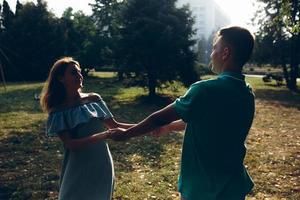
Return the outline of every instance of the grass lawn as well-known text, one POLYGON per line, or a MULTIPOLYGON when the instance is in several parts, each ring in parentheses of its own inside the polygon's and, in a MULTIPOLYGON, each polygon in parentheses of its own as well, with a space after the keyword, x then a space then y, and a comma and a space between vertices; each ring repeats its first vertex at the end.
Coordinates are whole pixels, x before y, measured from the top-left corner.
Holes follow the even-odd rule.
MULTIPOLYGON (((62 157, 62 145, 58 139, 45 137, 45 126, 46 114, 42 113, 38 102, 34 100, 34 94, 39 93, 42 87, 42 83, 9 83, 6 92, 0 87, 0 199, 30 199, 34 200, 45 199, 57 199, 60 164, 62 157)), ((271 84, 265 85, 260 78, 247 78, 253 87, 256 94, 256 116, 247 141, 248 153, 245 162, 255 183, 255 188, 247 199, 252 200, 266 199, 271 200, 296 200, 300 198, 300 95, 290 92, 284 87, 277 87, 271 84)), ((182 133, 174 133, 158 138, 147 136, 132 139, 126 142, 120 143, 109 141, 110 148, 114 159, 116 178, 114 199, 123 200, 159 199, 163 200, 180 199, 177 190, 177 179, 180 161, 181 144, 183 137, 182 133)), ((84 81, 84 92, 98 92, 107 103, 115 116, 119 121, 130 122, 137 122, 144 117, 174 100, 178 96, 184 94, 186 89, 179 84, 169 88, 158 91, 164 95, 155 102, 150 102, 144 97, 147 93, 144 89, 136 87, 127 88, 115 80, 114 74, 106 73, 99 73, 84 81)))

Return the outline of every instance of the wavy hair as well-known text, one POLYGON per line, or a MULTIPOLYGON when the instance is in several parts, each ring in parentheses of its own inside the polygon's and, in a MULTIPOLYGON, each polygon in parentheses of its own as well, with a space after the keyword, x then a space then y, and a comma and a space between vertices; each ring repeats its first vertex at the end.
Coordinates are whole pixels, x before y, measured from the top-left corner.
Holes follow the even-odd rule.
POLYGON ((66 97, 66 90, 63 84, 60 80, 64 75, 67 68, 70 64, 74 64, 79 66, 80 68, 79 62, 75 60, 71 57, 63 57, 55 62, 50 71, 47 79, 42 90, 40 102, 41 106, 45 112, 50 113, 52 109, 56 107, 57 106, 62 104, 66 97))

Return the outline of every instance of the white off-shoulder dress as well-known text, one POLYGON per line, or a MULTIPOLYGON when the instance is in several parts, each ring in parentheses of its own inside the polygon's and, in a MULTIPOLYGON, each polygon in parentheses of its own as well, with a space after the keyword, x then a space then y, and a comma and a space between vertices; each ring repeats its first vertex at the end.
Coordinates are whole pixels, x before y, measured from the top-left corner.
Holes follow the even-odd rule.
MULTIPOLYGON (((59 200, 110 200, 112 197, 114 177, 113 161, 107 144, 105 141, 100 141, 78 150, 70 150, 64 147, 64 157, 61 170, 60 181, 59 200)), ((72 107, 56 110, 49 114, 47 125, 47 136, 56 136, 64 130, 68 130, 70 133, 72 138, 82 138, 105 130, 103 120, 113 117, 111 113, 102 99, 77 105, 72 107)))

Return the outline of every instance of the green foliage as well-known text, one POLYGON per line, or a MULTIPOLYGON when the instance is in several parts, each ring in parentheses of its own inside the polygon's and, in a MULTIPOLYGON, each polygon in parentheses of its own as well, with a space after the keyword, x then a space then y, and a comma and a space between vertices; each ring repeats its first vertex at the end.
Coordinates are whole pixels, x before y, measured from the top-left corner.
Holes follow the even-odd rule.
POLYGON ((12 24, 12 23, 14 16, 13 12, 12 12, 8 3, 6 0, 4 0, 3 3, 1 17, 1 25, 6 29, 4 30, 8 30, 12 24))
POLYGON ((270 64, 279 66, 283 63, 288 63, 289 51, 289 41, 285 39, 278 40, 274 40, 274 37, 271 35, 263 35, 265 36, 260 35, 256 35, 255 42, 255 44, 253 54, 251 58, 251 62, 261 65, 264 64, 270 64))
POLYGON ((151 94, 155 94, 155 89, 165 83, 180 79, 186 86, 198 79, 193 67, 196 56, 192 50, 195 41, 191 39, 193 32, 192 28, 193 20, 187 7, 179 9, 175 7, 175 0, 153 1, 141 1, 97 0, 91 5, 94 12, 92 16, 86 16, 81 11, 73 12, 72 8, 67 8, 60 19, 48 10, 46 1, 39 0, 35 3, 31 2, 21 3, 17 0, 16 13, 12 12, 7 2, 4 0, 1 7, 0 42, 0 60, 4 69, 4 74, 7 81, 45 80, 51 66, 57 58, 64 56, 72 56, 79 60, 83 68, 92 68, 96 67, 100 70, 102 66, 111 66, 120 71, 119 76, 125 70, 135 75, 134 80, 142 85, 150 88, 151 94))
POLYGON ((198 41, 197 48, 197 61, 202 63, 206 63, 207 58, 206 60, 206 58, 207 54, 206 56, 207 51, 206 46, 206 42, 207 42, 204 37, 202 38, 198 41))
POLYGON ((123 12, 123 27, 121 31, 121 38, 120 45, 121 49, 119 54, 124 64, 124 69, 132 75, 136 83, 142 86, 148 87, 150 96, 154 96, 156 87, 158 87, 165 82, 180 79, 187 85, 197 79, 193 67, 195 59, 195 55, 191 49, 195 41, 191 39, 193 32, 192 25, 194 21, 188 8, 186 7, 176 9, 174 0, 164 0, 160 1, 152 0, 130 0, 126 5, 123 12))
POLYGON ((215 36, 215 32, 212 32, 209 36, 208 38, 204 38, 204 37, 199 40, 197 44, 197 62, 202 63, 204 63, 208 65, 210 61, 210 55, 212 51, 212 48, 213 40, 215 36))
POLYGON ((196 62, 195 66, 195 70, 198 72, 196 73, 200 75, 198 76, 210 75, 214 74, 213 73, 211 70, 210 66, 206 64, 202 63, 196 62))
POLYGON ((3 27, 3 32, 1 36, 1 42, 0 46, 1 52, 1 59, 4 66, 4 70, 7 80, 29 80, 44 79, 47 74, 49 66, 53 59, 59 55, 57 49, 60 46, 54 46, 51 41, 60 38, 56 31, 57 29, 55 25, 57 23, 52 19, 53 14, 47 11, 47 5, 41 1, 39 4, 28 3, 22 6, 21 4, 17 4, 18 8, 17 12, 14 16, 9 25, 3 27))
POLYGON ((125 1, 113 0, 95 0, 95 4, 91 4, 93 12, 92 17, 95 23, 97 31, 96 32, 96 37, 94 41, 98 43, 94 48, 101 47, 98 51, 106 62, 103 64, 110 65, 116 65, 116 68, 118 68, 119 59, 117 54, 118 48, 118 42, 120 38, 120 27, 122 26, 121 11, 125 1))
POLYGON ((95 25, 89 16, 84 15, 81 11, 75 12, 70 8, 66 10, 61 18, 57 18, 54 14, 48 11, 46 1, 39 1, 35 4, 32 2, 28 2, 23 5, 18 0, 15 15, 10 9, 8 5, 4 1, 5 8, 1 13, 1 21, 3 25, 0 28, 0 59, 4 67, 5 78, 9 81, 40 80, 45 80, 48 74, 50 68, 56 59, 63 56, 72 56, 81 61, 82 67, 91 67, 95 65, 102 65, 104 62, 100 50, 103 45, 99 44, 95 35, 96 29, 95 25), (91 45, 98 45, 97 50, 91 45))
POLYGON ((73 12, 71 7, 64 12, 60 22, 65 28, 61 30, 65 30, 63 34, 65 37, 65 41, 67 49, 65 49, 65 55, 72 55, 79 60, 83 68, 93 68, 96 66, 101 66, 109 63, 108 59, 110 50, 107 50, 107 44, 108 42, 105 38, 98 35, 97 27, 94 20, 91 16, 87 16, 81 11, 73 12))
POLYGON ((300 41, 300 34, 299 30, 300 22, 299 23, 300 15, 300 1, 298 0, 289 1, 281 0, 280 1, 274 0, 260 0, 258 1, 264 3, 264 7, 258 10, 253 20, 260 28, 257 34, 257 41, 253 59, 259 63, 274 63, 279 64, 282 66, 285 79, 287 83, 287 87, 293 90, 297 90, 297 84, 296 80, 299 75, 299 69, 298 67, 299 63, 300 49, 299 45, 300 41))
POLYGON ((95 4, 91 4, 93 11, 93 18, 95 19, 99 33, 100 34, 106 37, 111 37, 113 38, 118 31, 120 24, 121 24, 120 20, 121 9, 124 3, 124 1, 114 0, 95 0, 95 4))

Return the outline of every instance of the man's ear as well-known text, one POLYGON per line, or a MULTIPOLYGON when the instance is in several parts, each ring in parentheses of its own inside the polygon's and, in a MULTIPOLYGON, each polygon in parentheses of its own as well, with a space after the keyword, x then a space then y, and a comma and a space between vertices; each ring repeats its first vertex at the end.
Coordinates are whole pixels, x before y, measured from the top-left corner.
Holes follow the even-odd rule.
POLYGON ((229 47, 224 47, 223 51, 222 60, 224 60, 228 59, 231 53, 231 51, 229 47))

